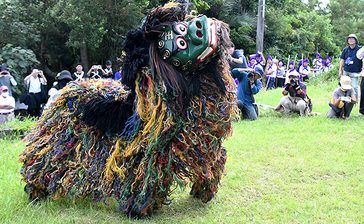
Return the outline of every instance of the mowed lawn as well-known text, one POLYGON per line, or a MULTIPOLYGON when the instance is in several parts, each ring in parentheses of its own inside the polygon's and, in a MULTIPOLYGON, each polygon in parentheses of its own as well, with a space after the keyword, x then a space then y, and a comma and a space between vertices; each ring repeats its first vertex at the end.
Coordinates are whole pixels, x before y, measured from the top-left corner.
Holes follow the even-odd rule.
MULTIPOLYGON (((358 115, 358 106, 354 107, 350 120, 328 120, 325 116, 328 109, 328 103, 332 90, 336 87, 336 83, 317 83, 308 86, 309 95, 313 99, 314 111, 322 113, 318 116, 300 118, 299 115, 283 116, 273 111, 262 110, 259 120, 235 122, 233 135, 223 143, 228 151, 228 159, 226 165, 226 175, 222 180, 219 192, 211 202, 205 204, 188 196, 189 189, 181 190, 177 188, 172 195, 173 202, 163 207, 150 217, 140 220, 129 219, 117 211, 117 206, 112 202, 108 206, 101 203, 96 204, 88 200, 78 200, 64 199, 57 201, 48 201, 35 205, 29 204, 27 197, 23 190, 24 185, 19 174, 21 164, 17 163, 18 154, 25 148, 25 143, 16 138, 0 140, 0 223, 198 223, 360 223, 364 222, 364 118, 358 115)), ((279 89, 271 91, 263 91, 256 96, 258 102, 274 106, 280 101, 281 93, 279 89)))

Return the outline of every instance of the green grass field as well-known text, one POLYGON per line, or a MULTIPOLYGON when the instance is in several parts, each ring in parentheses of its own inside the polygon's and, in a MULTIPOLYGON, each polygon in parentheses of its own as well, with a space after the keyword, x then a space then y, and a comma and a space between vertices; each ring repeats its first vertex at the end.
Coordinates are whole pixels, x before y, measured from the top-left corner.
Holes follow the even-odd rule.
MULTIPOLYGON (((228 159, 226 165, 226 175, 222 180, 219 192, 211 202, 204 204, 188 196, 189 188, 184 191, 176 189, 172 196, 174 200, 171 204, 163 207, 153 215, 143 220, 131 220, 118 212, 114 202, 109 206, 100 203, 96 204, 88 200, 75 201, 64 199, 57 201, 47 201, 36 205, 28 204, 27 196, 23 191, 24 184, 19 175, 21 164, 17 163, 18 154, 25 148, 25 143, 16 138, 0 139, 0 223, 184 223, 342 223, 364 223, 364 217, 364 117, 358 116, 358 106, 354 107, 350 120, 330 120, 325 117, 331 92, 336 86, 336 82, 324 83, 317 81, 308 86, 309 96, 313 99, 314 111, 322 113, 318 116, 300 118, 299 115, 283 116, 272 111, 261 111, 261 117, 256 121, 245 121, 235 122, 233 135, 223 143, 228 150, 228 159)), ((259 93, 256 98, 258 102, 274 106, 278 103, 281 96, 280 89, 259 93)))

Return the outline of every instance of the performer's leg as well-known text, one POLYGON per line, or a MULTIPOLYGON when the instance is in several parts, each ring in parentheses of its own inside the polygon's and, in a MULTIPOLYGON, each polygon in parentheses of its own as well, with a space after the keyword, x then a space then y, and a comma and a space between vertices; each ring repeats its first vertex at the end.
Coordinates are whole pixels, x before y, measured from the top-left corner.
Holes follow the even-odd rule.
POLYGON ((198 178, 194 181, 190 194, 196 198, 201 199, 201 201, 205 203, 211 200, 217 192, 221 177, 222 176, 224 172, 224 168, 226 160, 226 149, 222 146, 221 149, 220 154, 218 159, 214 164, 211 170, 212 172, 211 177, 209 178, 204 177, 202 180, 202 178, 198 178))

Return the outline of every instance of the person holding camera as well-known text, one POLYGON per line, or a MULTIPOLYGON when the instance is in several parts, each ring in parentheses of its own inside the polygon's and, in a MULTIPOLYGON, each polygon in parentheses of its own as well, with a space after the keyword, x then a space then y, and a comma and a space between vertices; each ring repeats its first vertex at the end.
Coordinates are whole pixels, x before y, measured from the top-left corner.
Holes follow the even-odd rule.
POLYGON ((8 88, 9 96, 12 96, 12 87, 17 85, 17 83, 13 76, 10 73, 8 68, 6 64, 4 64, 0 66, 0 86, 6 86, 8 88))
POLYGON ((330 109, 327 115, 328 118, 340 118, 345 119, 349 118, 351 112, 354 105, 357 101, 357 99, 355 95, 355 93, 351 85, 351 81, 350 77, 346 76, 341 76, 339 84, 339 87, 334 90, 332 94, 332 98, 329 104, 330 108, 330 109))
POLYGON ((29 99, 24 103, 28 105, 28 114, 31 116, 38 117, 42 114, 40 112, 41 110, 41 104, 47 99, 42 99, 42 85, 46 85, 47 84, 47 80, 43 73, 43 71, 35 68, 33 68, 30 75, 26 76, 24 80, 27 90, 29 94, 29 99))
POLYGON ((356 98, 358 98, 359 76, 360 78, 361 74, 364 70, 364 65, 362 61, 356 56, 357 52, 361 47, 357 44, 359 44, 357 36, 354 34, 350 34, 346 39, 348 46, 344 48, 342 52, 340 57, 339 68, 339 76, 338 78, 340 79, 342 75, 351 77, 351 84, 355 92, 356 96, 356 98))
POLYGON ((283 96, 280 101, 280 103, 276 109, 276 111, 282 111, 282 108, 285 113, 294 112, 299 112, 300 116, 304 116, 309 114, 310 113, 312 108, 311 101, 307 96, 306 93, 306 86, 301 82, 300 81, 299 73, 295 72, 291 72, 293 73, 288 73, 288 81, 285 86, 282 92, 283 96))
POLYGON ((87 73, 88 77, 94 79, 99 79, 103 77, 103 74, 107 73, 103 70, 101 65, 93 65, 87 73))
POLYGON ((14 119, 15 115, 14 117, 15 99, 11 96, 9 94, 9 90, 7 86, 0 86, 0 124, 4 123, 13 119, 14 119))
POLYGON ((257 108, 255 104, 255 100, 253 95, 257 94, 262 88, 261 76, 262 75, 252 69, 247 72, 242 68, 234 68, 232 72, 233 77, 238 79, 239 83, 237 89, 237 96, 238 100, 237 102, 239 109, 240 109, 244 119, 252 120, 256 120, 258 117, 258 112, 257 108))

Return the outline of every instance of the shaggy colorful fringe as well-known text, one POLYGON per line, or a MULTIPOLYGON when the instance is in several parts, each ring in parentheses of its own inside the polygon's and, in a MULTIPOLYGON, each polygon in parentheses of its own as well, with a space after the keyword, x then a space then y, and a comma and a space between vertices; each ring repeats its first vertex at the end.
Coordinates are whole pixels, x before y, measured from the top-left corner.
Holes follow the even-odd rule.
POLYGON ((191 194, 205 202, 209 201, 217 191, 220 178, 223 174, 226 157, 226 152, 222 145, 223 139, 230 134, 232 114, 235 105, 231 103, 235 98, 234 85, 229 73, 223 78, 229 90, 226 95, 219 96, 206 76, 202 90, 203 94, 201 98, 193 98, 187 112, 187 119, 177 117, 169 110, 163 97, 163 87, 153 82, 152 74, 148 70, 144 70, 140 75, 136 83, 136 90, 137 98, 133 125, 128 134, 124 136, 109 137, 96 128, 88 126, 81 121, 80 117, 82 105, 99 95, 112 94, 116 100, 125 100, 130 92, 124 89, 122 85, 114 82, 100 80, 96 81, 92 80, 78 84, 74 83, 66 87, 51 109, 46 112, 37 125, 27 137, 29 143, 20 157, 20 161, 25 164, 20 171, 27 184, 25 189, 32 200, 48 197, 55 199, 66 196, 73 198, 82 198, 91 196, 95 201, 105 201, 109 197, 114 197, 119 203, 121 210, 131 216, 141 216, 146 215, 166 202, 171 190, 171 185, 175 182, 183 189, 190 180, 193 184, 191 194), (148 83, 144 86, 140 86, 141 83, 148 83))
MULTIPOLYGON (((236 104, 235 84, 230 75, 229 67, 223 52, 210 67, 191 77, 184 77, 188 81, 194 80, 196 94, 184 98, 173 93, 173 87, 165 83, 173 74, 155 75, 147 65, 149 45, 135 47, 132 42, 129 46, 129 60, 130 68, 125 70, 126 78, 130 88, 113 81, 99 80, 91 80, 80 83, 72 83, 64 88, 61 95, 50 109, 46 111, 36 126, 26 138, 28 143, 19 160, 24 164, 20 172, 26 184, 25 189, 32 201, 47 198, 57 199, 61 197, 78 198, 90 197, 97 201, 107 202, 109 198, 115 198, 121 210, 129 216, 145 216, 168 202, 172 190, 177 185, 184 189, 190 181, 193 185, 190 194, 204 202, 211 200, 217 192, 220 179, 223 174, 226 160, 226 151, 222 145, 223 140, 231 133, 231 121, 238 110, 236 104), (175 99, 184 100, 182 107, 175 99)), ((130 34, 142 37, 141 30, 130 34)), ((170 11, 172 18, 176 18, 174 9, 170 11)), ((166 18, 164 12, 156 10, 162 17, 166 18)), ((149 21, 160 21, 157 17, 149 21)), ((146 41, 136 40, 141 44, 146 41)))

